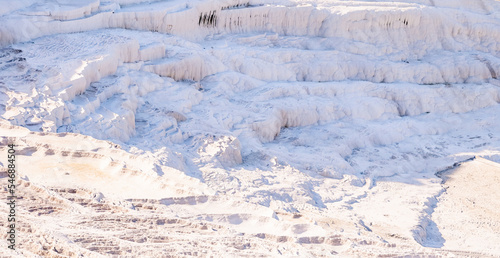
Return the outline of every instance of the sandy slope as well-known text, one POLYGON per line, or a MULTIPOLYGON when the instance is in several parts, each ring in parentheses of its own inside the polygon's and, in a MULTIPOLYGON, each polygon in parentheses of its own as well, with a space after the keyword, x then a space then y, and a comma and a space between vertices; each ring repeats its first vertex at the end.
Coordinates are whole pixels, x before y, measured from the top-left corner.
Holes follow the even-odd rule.
POLYGON ((441 235, 443 248, 459 250, 470 250, 487 252, 492 253, 499 253, 499 246, 493 243, 499 239, 500 235, 500 214, 497 207, 500 206, 498 192, 494 189, 500 182, 500 164, 481 158, 476 159, 465 163, 455 169, 444 172, 441 176, 444 182, 445 191, 439 198, 431 218, 434 220, 441 235))
MULTIPOLYGON (((0 25, 0 153, 6 153, 6 143, 15 142, 18 153, 20 244, 17 254, 1 248, 2 255, 39 256, 109 256, 113 255, 148 256, 293 256, 297 257, 398 255, 499 256, 498 241, 497 168, 500 155, 500 80, 500 20, 499 1, 188 1, 159 1, 115 0, 106 2, 82 1, 20 1, 1 11, 0 25)), ((0 217, 6 217, 7 206, 2 203, 0 217)), ((0 164, 5 171, 6 155, 1 155, 0 164)), ((6 174, 2 173, 2 185, 6 185, 6 174)))

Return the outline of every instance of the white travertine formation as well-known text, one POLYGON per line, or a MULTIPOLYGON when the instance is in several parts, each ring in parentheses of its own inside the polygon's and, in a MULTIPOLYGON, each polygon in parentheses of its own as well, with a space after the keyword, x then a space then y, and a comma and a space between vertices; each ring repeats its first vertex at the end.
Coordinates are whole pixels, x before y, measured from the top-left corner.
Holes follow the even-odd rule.
MULTIPOLYGON (((500 155, 500 80, 500 2, 491 0, 314 1, 310 0, 195 1, 109 0, 0 1, 0 153, 5 153, 7 143, 16 142, 18 154, 21 229, 19 249, 5 255, 32 256, 160 256, 168 253, 177 256, 281 256, 294 257, 343 256, 500 256, 500 230, 497 192, 500 155)), ((5 180, 6 155, 0 157, 0 179, 5 180)), ((0 217, 6 217, 8 206, 2 201, 0 217)))

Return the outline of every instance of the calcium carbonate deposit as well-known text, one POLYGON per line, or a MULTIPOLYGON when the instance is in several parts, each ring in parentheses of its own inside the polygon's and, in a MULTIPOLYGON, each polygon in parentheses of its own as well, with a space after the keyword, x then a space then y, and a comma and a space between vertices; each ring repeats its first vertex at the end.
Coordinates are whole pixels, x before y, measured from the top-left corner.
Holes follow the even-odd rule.
POLYGON ((372 257, 376 256, 457 257, 487 257, 500 255, 500 1, 493 0, 167 0, 16 0, 0 0, 0 215, 1 257, 180 257, 191 256, 214 257, 372 257), (15 151, 15 162, 8 154, 15 151), (15 198, 15 209, 8 203, 15 198))

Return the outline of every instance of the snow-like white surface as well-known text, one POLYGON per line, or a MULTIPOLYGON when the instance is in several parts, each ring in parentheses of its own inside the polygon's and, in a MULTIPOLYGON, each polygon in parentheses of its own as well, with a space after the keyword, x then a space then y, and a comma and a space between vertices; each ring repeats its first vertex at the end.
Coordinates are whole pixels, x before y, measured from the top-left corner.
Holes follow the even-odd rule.
MULTIPOLYGON (((0 1, 5 8, 0 12, 0 134, 3 146, 13 140, 19 145, 20 186, 24 194, 36 196, 40 192, 53 197, 48 204, 26 201, 21 217, 51 222, 22 238, 31 243, 36 236, 49 236, 51 243, 23 244, 18 255, 50 255, 46 245, 65 250, 65 255, 147 254, 153 256, 163 253, 209 255, 318 256, 336 254, 347 256, 423 254, 428 255, 500 255, 494 235, 500 235, 494 216, 500 216, 500 209, 490 209, 486 218, 474 218, 478 208, 462 201, 474 191, 445 191, 449 185, 436 175, 470 158, 481 157, 456 174, 461 181, 452 187, 478 189, 488 180, 497 181, 496 170, 485 170, 482 164, 500 162, 500 54, 500 2, 491 0, 477 1, 248 1, 50 1, 0 1), (114 221, 128 221, 143 217, 172 221, 173 232, 187 224, 197 233, 180 230, 169 240, 156 231, 147 234, 148 218, 137 224, 145 239, 134 239, 140 245, 112 240, 90 221, 100 213, 114 221), (36 215, 29 206, 49 205, 53 212, 36 215), (469 211, 464 223, 453 213, 462 206, 469 211), (482 231, 486 222, 488 237, 472 232, 475 224, 482 231), (64 228, 73 217, 85 226, 64 228), (85 230, 94 231, 100 237, 91 240, 85 230), (474 170, 476 179, 462 179, 474 170), (471 234, 466 238, 459 238, 462 229, 471 234), (149 246, 161 237, 163 245, 149 246)), ((114 238, 128 238, 135 234, 110 223, 114 238)), ((474 196, 482 208, 491 203, 484 197, 474 196)), ((493 183, 485 191, 497 191, 493 183)))

